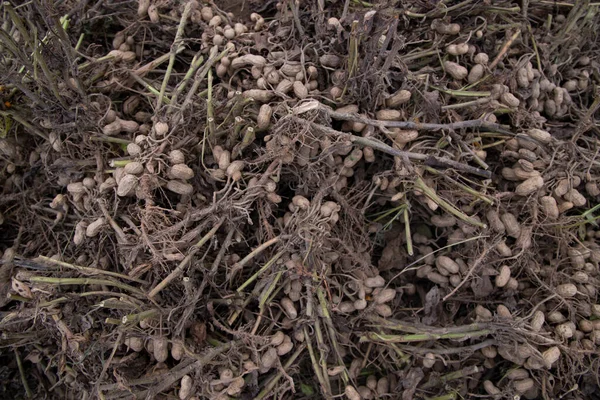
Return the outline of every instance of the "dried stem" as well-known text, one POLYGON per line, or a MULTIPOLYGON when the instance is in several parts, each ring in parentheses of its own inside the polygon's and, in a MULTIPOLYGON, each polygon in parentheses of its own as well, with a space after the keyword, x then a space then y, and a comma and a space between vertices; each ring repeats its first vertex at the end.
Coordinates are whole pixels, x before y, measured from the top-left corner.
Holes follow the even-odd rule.
POLYGON ((36 282, 57 285, 103 285, 115 287, 124 290, 128 291, 139 296, 145 297, 142 291, 134 287, 122 283, 104 279, 80 278, 60 278, 36 276, 32 276, 28 278, 30 282, 36 282))
POLYGON ((309 121, 297 117, 291 116, 292 119, 301 123, 307 124, 312 128, 323 133, 344 138, 358 144, 372 148, 397 157, 405 157, 409 159, 425 161, 426 165, 436 166, 448 168, 453 168, 458 170, 476 175, 489 179, 491 176, 491 172, 474 167, 441 157, 434 156, 418 153, 408 152, 395 149, 388 145, 373 138, 361 137, 347 133, 338 131, 334 129, 309 121))
POLYGON ((507 53, 509 49, 515 41, 520 35, 522 30, 518 29, 513 34, 505 43, 498 54, 490 64, 489 66, 489 70, 492 71, 507 53))
POLYGON ((280 235, 260 245, 232 267, 230 274, 230 281, 239 270, 243 269, 244 266, 255 257, 260 254, 269 247, 281 240, 280 235))
POLYGON ((172 71, 176 56, 179 51, 180 47, 183 47, 182 43, 183 41, 182 37, 186 26, 189 15, 194 5, 195 1, 188 1, 185 6, 182 14, 173 44, 171 45, 171 49, 169 59, 169 63, 165 74, 162 83, 159 95, 156 104, 156 109, 160 108, 172 71))
POLYGON ((70 264, 66 262, 58 260, 53 259, 45 256, 39 255, 38 259, 44 262, 76 270, 84 274, 89 275, 104 275, 126 280, 133 281, 142 284, 146 284, 147 282, 143 280, 114 272, 90 267, 79 266, 74 264, 70 264))

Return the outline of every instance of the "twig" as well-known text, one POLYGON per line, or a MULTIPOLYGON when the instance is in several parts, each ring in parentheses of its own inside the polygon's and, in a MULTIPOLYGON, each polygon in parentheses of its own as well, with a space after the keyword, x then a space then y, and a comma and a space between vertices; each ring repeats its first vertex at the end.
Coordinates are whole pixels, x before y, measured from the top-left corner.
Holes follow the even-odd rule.
POLYGON ((148 295, 149 298, 153 298, 163 289, 174 279, 181 274, 191 260, 195 254, 206 242, 212 238, 223 223, 225 219, 221 217, 221 220, 206 234, 190 249, 188 254, 172 272, 162 281, 153 288, 148 295))
POLYGON ((114 220, 111 216, 106 207, 101 200, 99 206, 104 216, 107 220, 109 224, 114 230, 117 237, 117 243, 124 245, 130 244, 129 243, 125 234, 121 228, 114 220))
MULTIPOLYGON (((453 168, 465 172, 480 176, 488 179, 492 176, 490 171, 484 170, 444 158, 418 153, 408 152, 395 149, 390 146, 375 139, 357 136, 347 133, 338 131, 334 129, 294 116, 289 116, 294 120, 299 122, 308 124, 312 128, 322 132, 328 134, 345 138, 361 145, 370 147, 388 154, 398 157, 405 157, 409 159, 425 161, 425 165, 439 166, 449 168, 453 168)), ((436 124, 428 124, 431 125, 438 125, 436 124)))
POLYGON ((489 70, 492 71, 501 60, 506 54, 512 45, 519 36, 522 30, 518 29, 516 31, 507 41, 502 47, 500 51, 496 57, 489 66, 489 70))
POLYGON ((166 90, 167 85, 171 75, 176 56, 180 47, 184 47, 181 44, 184 31, 189 15, 192 10, 195 1, 188 1, 183 11, 176 34, 175 38, 171 47, 169 62, 167 69, 165 73, 156 105, 157 110, 161 106, 162 100, 166 90))

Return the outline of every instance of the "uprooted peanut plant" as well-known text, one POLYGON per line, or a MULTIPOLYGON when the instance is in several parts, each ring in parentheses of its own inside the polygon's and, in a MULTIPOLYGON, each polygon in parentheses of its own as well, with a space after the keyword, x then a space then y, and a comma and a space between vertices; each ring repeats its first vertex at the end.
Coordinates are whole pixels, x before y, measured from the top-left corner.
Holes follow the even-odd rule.
POLYGON ((598 215, 600 169, 597 112, 599 105, 598 4, 586 2, 454 2, 272 1, 268 2, 139 0, 118 2, 3 2, 1 30, 0 217, 0 358, 3 398, 118 399, 180 398, 187 399, 347 398, 352 399, 564 398, 583 399, 598 393, 600 331, 598 215))

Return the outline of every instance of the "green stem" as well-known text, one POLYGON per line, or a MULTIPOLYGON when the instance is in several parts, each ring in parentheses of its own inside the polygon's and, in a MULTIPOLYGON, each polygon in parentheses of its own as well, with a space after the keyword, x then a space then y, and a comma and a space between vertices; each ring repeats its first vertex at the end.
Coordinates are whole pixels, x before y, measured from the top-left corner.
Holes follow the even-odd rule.
POLYGON ((14 348, 15 357, 20 375, 22 383, 26 392, 26 395, 28 399, 32 399, 33 397, 33 393, 30 388, 27 381, 25 372, 20 355, 16 346, 14 348))
POLYGON ((283 271, 279 271, 276 275, 275 277, 268 287, 263 291, 259 297, 259 310, 263 310, 265 305, 273 292, 276 289, 277 285, 283 274, 283 271))
POLYGON ((236 292, 240 293, 249 285, 271 266, 284 254, 284 251, 281 251, 274 256, 258 271, 254 274, 236 290, 238 291, 236 292))
POLYGON ((445 174, 443 174, 433 168, 425 166, 425 170, 431 173, 436 175, 441 176, 446 180, 457 186, 464 191, 472 195, 490 205, 493 205, 493 200, 486 196, 480 193, 474 189, 457 181, 445 174))
MULTIPOLYGON (((134 72, 130 72, 130 76, 139 83, 143 86, 154 95, 156 96, 160 96, 160 92, 151 85, 148 83, 134 72)), ((168 97, 163 95, 160 100, 167 105, 171 103, 171 101, 168 97)))
POLYGON ((439 197, 432 189, 428 187, 422 179, 419 176, 415 182, 415 187, 421 190, 424 194, 441 207, 461 220, 477 227, 486 228, 486 224, 468 216, 455 207, 439 197))
POLYGON ((171 102, 168 107, 168 112, 171 112, 173 105, 177 104, 177 100, 179 96, 183 91, 194 74, 201 65, 204 59, 202 56, 195 55, 185 76, 181 82, 177 86, 175 92, 172 96, 171 102))
MULTIPOLYGON (((328 347, 325 342, 322 334, 320 318, 316 317, 314 321, 314 326, 317 345, 320 355, 319 360, 319 364, 321 368, 323 377, 328 376, 327 369, 327 357, 326 350, 328 347)), ((331 396, 332 392, 331 385, 329 379, 324 380, 325 386, 323 389, 323 393, 325 397, 331 396)))

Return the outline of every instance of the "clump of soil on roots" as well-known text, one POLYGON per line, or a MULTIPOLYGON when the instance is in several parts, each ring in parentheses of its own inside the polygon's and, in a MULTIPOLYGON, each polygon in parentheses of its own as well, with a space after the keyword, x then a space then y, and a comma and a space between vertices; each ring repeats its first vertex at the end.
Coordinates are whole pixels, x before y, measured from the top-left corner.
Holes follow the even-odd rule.
POLYGON ((0 214, 0 371, 2 398, 111 399, 269 399, 273 398, 424 399, 448 400, 462 398, 588 399, 598 395, 600 329, 598 217, 600 167, 598 159, 599 5, 587 2, 457 2, 271 1, 221 2, 141 0, 121 2, 5 2, 1 5, 0 214))

